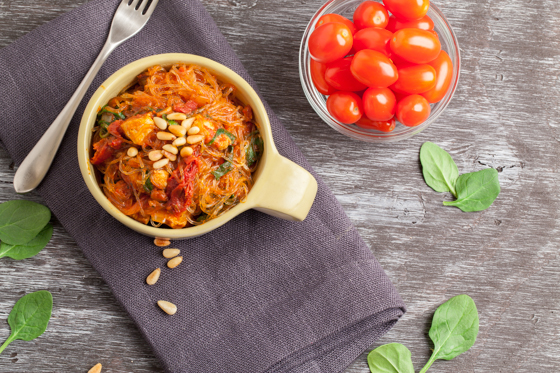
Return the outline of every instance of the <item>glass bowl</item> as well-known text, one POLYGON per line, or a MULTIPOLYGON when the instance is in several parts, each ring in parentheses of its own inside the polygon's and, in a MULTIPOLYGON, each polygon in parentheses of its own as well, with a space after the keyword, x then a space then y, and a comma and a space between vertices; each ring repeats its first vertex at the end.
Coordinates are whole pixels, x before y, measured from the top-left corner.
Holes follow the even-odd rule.
POLYGON ((299 54, 299 70, 300 78, 304 92, 310 104, 320 117, 331 127, 337 131, 349 137, 368 142, 390 142, 404 140, 419 133, 433 123, 445 109, 451 100, 456 89, 460 73, 460 55, 458 41, 451 27, 442 12, 431 2, 428 15, 434 22, 434 30, 438 33, 442 47, 449 55, 453 64, 453 74, 450 87, 446 95, 440 102, 431 105, 431 113, 426 121, 415 127, 407 127, 397 122, 395 129, 391 132, 383 132, 371 129, 364 129, 352 124, 344 124, 336 120, 328 111, 326 105, 327 97, 321 94, 315 87, 312 81, 310 70, 310 54, 308 48, 308 41, 318 19, 325 14, 334 13, 342 15, 351 20, 354 11, 363 0, 328 0, 315 14, 304 31, 299 54))

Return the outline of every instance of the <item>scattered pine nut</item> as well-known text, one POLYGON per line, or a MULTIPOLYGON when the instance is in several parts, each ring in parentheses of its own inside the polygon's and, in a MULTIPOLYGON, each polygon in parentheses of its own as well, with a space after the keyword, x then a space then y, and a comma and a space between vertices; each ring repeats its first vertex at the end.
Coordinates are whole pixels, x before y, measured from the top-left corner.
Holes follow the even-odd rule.
POLYGON ((186 138, 184 137, 180 137, 173 141, 172 145, 176 147, 181 146, 186 144, 186 138))
POLYGON ((160 268, 158 268, 151 273, 150 274, 146 279, 146 283, 149 285, 154 285, 158 280, 160 276, 161 272, 160 268))
POLYGON ((177 158, 177 156, 176 155, 164 150, 162 152, 165 157, 171 161, 175 161, 177 158))
POLYGON ((187 143, 190 144, 195 144, 201 142, 204 138, 204 136, 200 135, 191 135, 187 137, 187 143))
POLYGON ((165 247, 170 245, 170 243, 169 239, 163 238, 155 238, 154 240, 154 244, 159 247, 165 247))
POLYGON ((174 258, 169 260, 167 264, 168 267, 170 268, 174 268, 176 267, 182 262, 183 258, 182 256, 177 256, 179 257, 174 257, 174 258))
POLYGON ((157 302, 158 306, 166 313, 169 315, 174 315, 177 311, 177 306, 172 303, 165 301, 161 300, 157 302))
MULTIPOLYGON (((178 149, 174 146, 170 144, 167 144, 163 146, 163 150, 167 151, 173 154, 178 154, 178 149)), ((175 141, 177 141, 176 139, 175 141)))
POLYGON ((181 121, 186 119, 186 115, 184 113, 180 113, 174 112, 175 113, 168 114, 167 117, 170 120, 177 120, 181 121))
POLYGON ((196 127, 192 127, 187 131, 188 135, 195 135, 199 133, 200 132, 200 128, 195 126, 196 127))
POLYGON ((160 160, 163 156, 163 154, 158 150, 154 150, 148 153, 148 158, 152 161, 156 161, 160 160))
MULTIPOLYGON (((159 140, 166 141, 170 141, 175 139, 176 138, 172 133, 160 131, 161 132, 157 132, 157 137, 159 140)), ((170 128, 172 127, 174 126, 170 126, 170 128)))
POLYGON ((173 258, 180 254, 180 250, 176 248, 170 248, 168 249, 164 249, 163 252, 163 256, 166 258, 173 258))
POLYGON ((154 163, 153 166, 154 169, 160 169, 164 167, 169 163, 169 159, 168 158, 164 158, 154 163))
POLYGON ((178 137, 185 136, 187 129, 180 125, 172 125, 168 127, 168 129, 169 131, 178 137))
POLYGON ((138 149, 135 147, 130 147, 127 151, 127 155, 131 157, 135 157, 138 153, 138 149))
POLYGON ((98 363, 89 370, 88 373, 100 373, 102 369, 102 364, 98 363))
POLYGON ((154 117, 153 119, 156 126, 161 130, 165 130, 167 127, 167 121, 166 121, 162 118, 158 117, 154 117))
POLYGON ((190 117, 192 118, 186 119, 183 121, 182 121, 181 125, 188 130, 192 125, 195 120, 195 117, 190 117))
POLYGON ((187 157, 193 154, 193 150, 192 148, 187 146, 188 147, 183 147, 180 152, 180 155, 183 157, 187 157))

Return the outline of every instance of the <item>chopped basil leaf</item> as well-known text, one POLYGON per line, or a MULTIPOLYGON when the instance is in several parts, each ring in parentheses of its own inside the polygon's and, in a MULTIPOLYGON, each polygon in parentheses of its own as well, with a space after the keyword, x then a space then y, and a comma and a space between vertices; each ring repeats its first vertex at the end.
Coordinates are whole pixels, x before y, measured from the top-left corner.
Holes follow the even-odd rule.
POLYGON ((171 126, 172 125, 178 125, 178 123, 176 121, 172 120, 168 120, 168 124, 171 126))
POLYGON ((163 119, 167 121, 167 114, 163 114, 162 117, 163 119))
POLYGON ((258 137, 253 137, 249 146, 246 151, 246 160, 248 165, 250 166, 254 164, 259 158, 261 155, 263 151, 263 142, 262 138, 258 137))
POLYGON ((208 215, 206 213, 202 213, 196 220, 197 222, 201 222, 207 219, 208 215))
POLYGON ((113 115, 114 115, 118 118, 122 120, 123 120, 127 117, 125 115, 120 112, 118 113, 113 113, 113 115))
POLYGON ((152 185, 151 181, 149 176, 146 180, 145 185, 144 183, 144 188, 148 193, 152 191, 154 188, 153 183, 152 185))
POLYGON ((219 179, 226 174, 232 170, 233 170, 233 166, 228 160, 221 165, 214 171, 211 173, 216 177, 214 178, 219 179))
POLYGON ((107 137, 109 134, 108 129, 109 123, 106 122, 102 120, 99 120, 98 122, 99 128, 100 126, 99 135, 102 139, 103 138, 107 137))
POLYGON ((105 113, 107 113, 111 114, 115 117, 119 119, 123 120, 126 118, 125 115, 119 112, 117 113, 115 113, 106 109, 107 106, 108 108, 108 105, 106 105, 98 112, 98 116, 100 116, 105 113))
POLYGON ((234 143, 236 139, 236 136, 222 128, 219 128, 216 132, 214 136, 208 144, 208 145, 212 145, 219 136, 223 134, 225 135, 234 143))

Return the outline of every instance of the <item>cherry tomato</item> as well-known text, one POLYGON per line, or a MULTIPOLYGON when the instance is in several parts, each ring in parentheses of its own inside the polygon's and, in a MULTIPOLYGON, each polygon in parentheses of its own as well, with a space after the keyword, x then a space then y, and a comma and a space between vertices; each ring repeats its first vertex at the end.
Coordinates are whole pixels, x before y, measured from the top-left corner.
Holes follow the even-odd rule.
POLYGON ((322 16, 321 16, 317 22, 315 26, 315 28, 322 26, 323 24, 336 22, 337 23, 342 23, 346 25, 350 29, 352 34, 354 34, 357 30, 353 22, 346 18, 340 15, 336 14, 326 14, 322 16))
POLYGON ((434 68, 426 63, 422 65, 416 65, 398 69, 399 78, 393 86, 398 90, 411 94, 419 94, 430 90, 436 86, 436 72, 434 68))
POLYGON ((372 129, 384 132, 390 132, 394 130, 396 122, 394 117, 387 121, 373 121, 364 116, 354 124, 356 124, 359 127, 367 129, 372 129))
POLYGON ((398 74, 397 69, 388 57, 380 52, 372 50, 361 50, 355 54, 351 64, 351 72, 356 78, 358 80, 369 87, 384 88, 389 86, 398 80, 398 74))
POLYGON ((346 56, 352 47, 353 39, 351 31, 347 26, 341 23, 327 23, 315 29, 309 39, 309 51, 312 58, 322 63, 329 63, 346 56))
POLYGON ((419 95, 411 95, 406 97, 397 103, 396 116, 399 122, 406 126, 413 127, 422 123, 429 117, 431 110, 429 103, 425 98, 419 95))
POLYGON ((363 111, 362 100, 358 95, 352 92, 338 91, 328 97, 326 104, 329 112, 334 118, 343 123, 348 124, 354 123, 362 117, 363 111))
POLYGON ((383 5, 377 2, 373 1, 363 1, 357 8, 354 13, 353 18, 354 23, 357 28, 360 29, 372 27, 384 28, 388 25, 389 16, 387 11, 383 5))
POLYGON ((394 94, 389 88, 370 88, 364 92, 363 97, 362 97, 365 116, 373 121, 387 121, 394 117, 396 109, 396 99, 394 94))
POLYGON ((427 31, 418 29, 408 28, 395 32, 391 41, 390 46, 393 53, 410 62, 418 64, 425 64, 435 59, 439 54, 441 50, 441 44, 438 37, 437 37, 429 30, 427 31))
POLYGON ((453 73, 453 65, 451 60, 449 56, 446 52, 442 50, 437 58, 433 61, 428 64, 436 70, 436 84, 434 88, 426 92, 422 93, 422 96, 426 98, 428 102, 433 103, 441 101, 446 94, 450 87, 453 73))
POLYGON ((393 15, 391 15, 386 29, 394 33, 399 30, 406 28, 416 28, 426 30, 434 30, 434 22, 427 15, 418 20, 408 21, 404 21, 397 18, 393 15))
POLYGON ((383 0, 385 7, 394 15, 398 18, 406 21, 419 20, 427 14, 430 4, 429 0, 383 0))
POLYGON ((312 59, 310 61, 310 71, 313 83, 319 92, 324 95, 330 95, 336 91, 336 89, 328 84, 325 79, 325 72, 327 68, 326 64, 323 64, 312 59))
POLYGON ((354 36, 353 48, 356 52, 365 49, 370 49, 378 51, 388 56, 391 56, 390 42, 393 34, 385 29, 379 28, 367 28, 359 30, 354 36))
POLYGON ((347 91, 360 91, 366 89, 367 87, 356 79, 352 74, 350 69, 351 63, 354 57, 346 57, 346 58, 327 64, 327 68, 325 72, 325 79, 328 84, 338 90, 347 91))

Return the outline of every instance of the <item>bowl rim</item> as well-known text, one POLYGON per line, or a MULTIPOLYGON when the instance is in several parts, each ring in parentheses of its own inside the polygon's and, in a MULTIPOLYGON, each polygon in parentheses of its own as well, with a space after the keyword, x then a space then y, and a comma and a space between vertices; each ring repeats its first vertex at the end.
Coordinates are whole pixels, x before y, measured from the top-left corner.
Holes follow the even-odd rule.
POLYGON ((264 181, 257 175, 261 174, 267 159, 278 154, 272 137, 270 121, 264 105, 256 92, 247 81, 231 69, 220 63, 201 56, 183 53, 166 53, 145 57, 127 64, 115 72, 100 85, 91 98, 83 113, 79 130, 77 147, 79 166, 86 185, 92 195, 102 208, 124 225, 146 236, 168 239, 178 239, 193 238, 207 233, 219 227, 243 212, 258 205, 257 198, 251 198, 255 189, 263 190, 264 181), (264 151, 256 172, 257 177, 252 189, 244 202, 240 203, 222 215, 201 225, 178 229, 164 228, 158 228, 141 223, 126 215, 116 208, 105 196, 95 179, 94 168, 90 161, 89 152, 91 133, 98 110, 112 97, 122 90, 131 80, 131 76, 135 76, 150 67, 156 65, 169 66, 175 63, 185 63, 198 65, 207 68, 221 80, 233 84, 237 88, 238 96, 242 96, 242 101, 251 105, 253 112, 264 142, 264 151))
MULTIPOLYGON (((453 69, 453 80, 448 91, 442 100, 434 105, 442 104, 437 107, 437 112, 436 116, 432 106, 432 112, 427 120, 419 125, 414 127, 408 127, 405 133, 384 132, 364 129, 341 123, 335 119, 326 111, 326 107, 316 102, 321 95, 314 86, 310 77, 308 52, 306 47, 313 28, 320 17, 330 11, 331 4, 335 2, 353 2, 353 0, 329 0, 321 6, 311 18, 304 31, 300 45, 298 60, 300 81, 305 95, 310 105, 322 121, 330 127, 340 133, 348 137, 365 142, 376 143, 385 143, 401 141, 416 135, 431 125, 445 110, 451 101, 454 95, 460 79, 461 65, 461 55, 458 40, 452 27, 443 13, 435 4, 431 3, 428 13, 434 13, 441 21, 445 27, 445 34, 449 38, 448 42, 454 47, 454 57, 447 51, 451 58, 455 58, 453 69)), ((373 0, 379 2, 383 2, 380 0, 373 0)))

